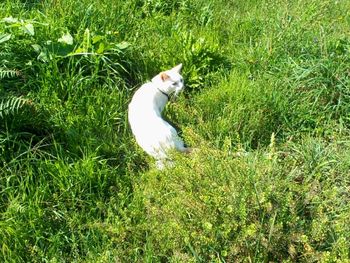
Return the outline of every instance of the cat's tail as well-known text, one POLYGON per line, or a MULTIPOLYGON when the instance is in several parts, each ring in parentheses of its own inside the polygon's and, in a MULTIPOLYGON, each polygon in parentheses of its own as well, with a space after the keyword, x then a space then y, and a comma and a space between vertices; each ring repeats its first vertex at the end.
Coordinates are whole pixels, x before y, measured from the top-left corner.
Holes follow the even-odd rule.
POLYGON ((160 170, 164 170, 166 168, 170 168, 174 166, 175 165, 173 161, 168 159, 161 159, 157 160, 155 164, 157 169, 160 170))

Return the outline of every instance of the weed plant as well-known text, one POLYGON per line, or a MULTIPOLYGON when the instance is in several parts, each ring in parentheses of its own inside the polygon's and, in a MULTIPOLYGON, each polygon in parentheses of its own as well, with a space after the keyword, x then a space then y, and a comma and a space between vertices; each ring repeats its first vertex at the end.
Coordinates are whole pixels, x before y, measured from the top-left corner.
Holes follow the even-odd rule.
POLYGON ((349 262, 350 254, 350 180, 350 36, 350 1, 309 0, 280 1, 164 0, 89 1, 57 0, 5 0, 0 2, 0 262, 349 262), (182 62, 186 88, 176 102, 168 104, 165 115, 182 129, 181 133, 187 143, 196 149, 190 157, 173 154, 175 167, 159 171, 154 168, 152 159, 144 154, 134 141, 127 120, 127 106, 135 89, 159 72, 182 62))

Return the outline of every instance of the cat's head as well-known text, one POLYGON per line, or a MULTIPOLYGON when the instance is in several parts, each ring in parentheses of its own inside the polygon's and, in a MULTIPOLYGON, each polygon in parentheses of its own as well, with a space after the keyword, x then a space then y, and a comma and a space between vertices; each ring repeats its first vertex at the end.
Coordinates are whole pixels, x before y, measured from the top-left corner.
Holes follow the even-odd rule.
POLYGON ((180 73, 181 72, 182 64, 179 64, 171 69, 160 73, 152 79, 152 82, 157 82, 162 90, 163 91, 170 95, 170 94, 174 93, 176 97, 180 91, 184 88, 184 82, 183 78, 180 73))

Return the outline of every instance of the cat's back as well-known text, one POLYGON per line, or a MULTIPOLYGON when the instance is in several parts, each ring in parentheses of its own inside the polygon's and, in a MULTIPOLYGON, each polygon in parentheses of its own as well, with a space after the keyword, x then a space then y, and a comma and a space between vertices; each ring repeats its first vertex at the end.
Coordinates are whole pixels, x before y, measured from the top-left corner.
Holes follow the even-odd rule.
POLYGON ((131 107, 135 107, 137 104, 138 106, 139 107, 144 107, 144 108, 149 104, 153 103, 154 92, 153 91, 152 83, 145 83, 135 92, 129 105, 129 110, 130 108, 131 107))
POLYGON ((158 119, 159 115, 156 109, 155 100, 154 88, 151 83, 145 83, 135 92, 133 96, 131 101, 128 106, 128 114, 129 122, 134 130, 137 127, 147 127, 150 122, 154 122, 155 119, 158 119))

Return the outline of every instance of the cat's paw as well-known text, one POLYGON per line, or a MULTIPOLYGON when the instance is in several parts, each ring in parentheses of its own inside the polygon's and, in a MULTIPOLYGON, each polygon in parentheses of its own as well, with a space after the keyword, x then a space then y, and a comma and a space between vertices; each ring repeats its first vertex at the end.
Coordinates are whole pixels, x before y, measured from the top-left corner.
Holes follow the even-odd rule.
POLYGON ((163 170, 167 168, 170 168, 174 166, 174 162, 170 160, 166 160, 162 159, 163 160, 157 160, 155 164, 157 169, 159 170, 163 170))
POLYGON ((190 154, 199 152, 199 148, 197 148, 187 147, 183 152, 187 154, 190 154))

